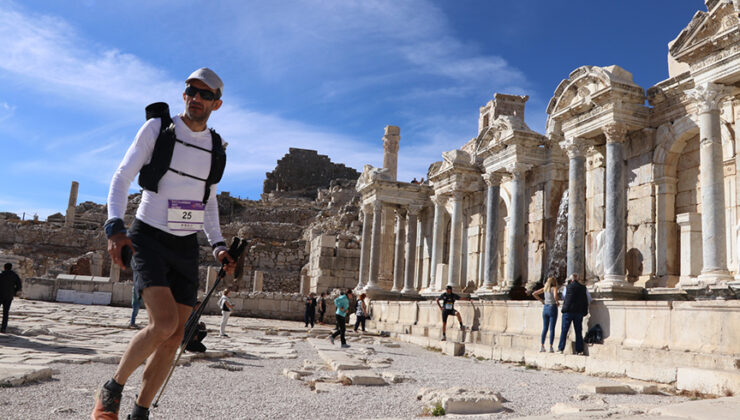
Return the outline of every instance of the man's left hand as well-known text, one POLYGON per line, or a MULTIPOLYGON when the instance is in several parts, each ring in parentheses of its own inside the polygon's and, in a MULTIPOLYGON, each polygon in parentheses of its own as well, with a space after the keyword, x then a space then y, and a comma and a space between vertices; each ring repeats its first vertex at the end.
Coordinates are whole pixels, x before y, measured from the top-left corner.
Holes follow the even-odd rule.
POLYGON ((227 251, 220 251, 218 254, 218 259, 223 265, 224 263, 224 268, 227 274, 233 275, 236 267, 236 263, 227 251))

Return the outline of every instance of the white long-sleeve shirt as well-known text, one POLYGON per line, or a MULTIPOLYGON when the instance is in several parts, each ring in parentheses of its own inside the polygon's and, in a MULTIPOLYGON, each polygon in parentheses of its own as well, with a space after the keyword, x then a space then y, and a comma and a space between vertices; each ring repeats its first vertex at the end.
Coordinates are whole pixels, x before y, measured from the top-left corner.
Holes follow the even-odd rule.
MULTIPOLYGON (((204 194, 205 182, 200 180, 178 174, 168 170, 160 180, 157 193, 144 189, 141 202, 136 213, 137 218, 151 226, 174 235, 184 236, 197 231, 173 230, 168 227, 168 212, 169 200, 178 200, 201 201, 204 194)), ((156 140, 159 134, 161 121, 158 117, 147 121, 140 129, 112 179, 108 197, 108 218, 123 218, 127 204, 129 187, 143 166, 150 163, 156 140)), ((204 179, 209 176, 211 159, 210 153, 175 142, 170 168, 204 179)), ((223 241, 219 222, 216 185, 213 185, 205 207, 203 229, 210 244, 223 241)), ((179 140, 208 150, 212 148, 211 134, 209 130, 194 133, 182 120, 178 114, 172 118, 175 125, 175 134, 179 140)))

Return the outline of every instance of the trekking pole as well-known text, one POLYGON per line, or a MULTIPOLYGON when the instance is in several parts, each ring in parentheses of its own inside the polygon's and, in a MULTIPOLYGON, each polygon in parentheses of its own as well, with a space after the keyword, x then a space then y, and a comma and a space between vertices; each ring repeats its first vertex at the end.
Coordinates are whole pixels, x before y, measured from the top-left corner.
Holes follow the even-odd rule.
MULTIPOLYGON (((220 282, 226 275, 225 267, 226 263, 224 261, 220 269, 212 287, 207 293, 200 305, 190 316, 187 321, 185 327, 185 333, 182 341, 178 349, 177 355, 170 368, 168 375, 159 392, 159 394, 152 406, 157 407, 159 402, 170 379, 185 348, 190 341, 197 330, 198 322, 209 299, 220 282)), ((235 262, 243 252, 248 242, 235 236, 228 252, 235 262)))

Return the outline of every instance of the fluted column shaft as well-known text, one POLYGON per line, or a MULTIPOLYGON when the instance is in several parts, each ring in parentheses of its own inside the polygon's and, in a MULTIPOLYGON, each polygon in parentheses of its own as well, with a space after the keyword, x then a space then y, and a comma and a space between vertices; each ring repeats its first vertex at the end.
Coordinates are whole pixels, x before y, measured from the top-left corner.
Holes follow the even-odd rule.
POLYGON ((621 124, 609 124, 604 130, 607 142, 606 147, 606 194, 605 201, 606 207, 604 258, 605 281, 613 283, 626 283, 625 273, 626 221, 625 217, 626 205, 624 178, 624 143, 627 132, 626 127, 621 124))
POLYGON ((484 251, 484 282, 481 291, 490 290, 497 284, 497 273, 496 273, 498 254, 498 213, 500 190, 500 183, 501 179, 500 175, 488 173, 484 176, 487 186, 486 223, 486 229, 484 251))
POLYGON ((727 267, 725 219, 725 201, 721 133, 721 125, 719 107, 721 100, 730 93, 726 87, 712 83, 706 83, 695 87, 689 94, 697 102, 699 117, 700 139, 700 183, 702 199, 702 214, 703 267, 699 278, 709 284, 724 280, 731 280, 727 267))
POLYGON ((463 192, 454 192, 452 196, 452 211, 450 237, 449 262, 448 280, 447 285, 453 287, 453 290, 459 290, 460 286, 461 249, 462 244, 463 212, 463 192))
POLYGON ((372 205, 365 205, 363 208, 363 223, 361 244, 360 263, 359 276, 357 288, 358 290, 368 283, 372 230, 372 219, 373 209, 372 205))
POLYGON ((407 210, 407 225, 405 249, 406 262, 404 281, 404 287, 401 291, 402 294, 416 294, 416 290, 414 286, 414 271, 416 260, 417 230, 417 216, 422 207, 418 206, 409 206, 407 210))
POLYGON ((396 233, 395 242, 393 284, 392 290, 397 292, 402 289, 402 285, 404 278, 404 244, 406 235, 405 230, 405 217, 406 213, 404 209, 398 209, 396 212, 396 233))
POLYGON ((382 208, 382 203, 377 200, 373 204, 373 220, 371 240, 370 251, 370 260, 368 280, 366 287, 366 289, 375 289, 379 288, 378 283, 378 277, 380 261, 381 243, 382 208))
POLYGON ((586 179, 585 156, 587 145, 583 143, 581 139, 569 138, 560 143, 561 147, 567 152, 569 159, 569 197, 568 220, 567 267, 567 275, 577 274, 580 278, 584 278, 585 264, 585 224, 586 202, 585 192, 586 188, 586 179))
POLYGON ((437 266, 440 262, 442 257, 442 251, 444 231, 444 198, 440 197, 433 197, 434 207, 434 214, 432 238, 432 243, 430 275, 430 282, 429 289, 432 290, 436 288, 436 276, 437 266))
POLYGON ((517 163, 506 168, 511 173, 511 214, 509 220, 509 228, 507 234, 506 243, 508 251, 508 261, 506 273, 506 287, 512 287, 520 284, 522 279, 522 250, 524 234, 524 209, 525 175, 530 166, 517 163))

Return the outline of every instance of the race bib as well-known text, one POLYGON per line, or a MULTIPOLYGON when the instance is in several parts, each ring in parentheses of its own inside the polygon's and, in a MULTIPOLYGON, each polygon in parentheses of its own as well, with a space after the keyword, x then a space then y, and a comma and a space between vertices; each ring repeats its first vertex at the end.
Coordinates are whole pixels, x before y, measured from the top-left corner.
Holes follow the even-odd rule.
POLYGON ((168 212, 167 225, 170 230, 177 231, 198 231, 203 229, 205 206, 202 202, 189 200, 168 200, 168 212))
POLYGON ((451 310, 453 309, 454 305, 455 304, 449 303, 445 303, 444 305, 444 309, 451 310))

